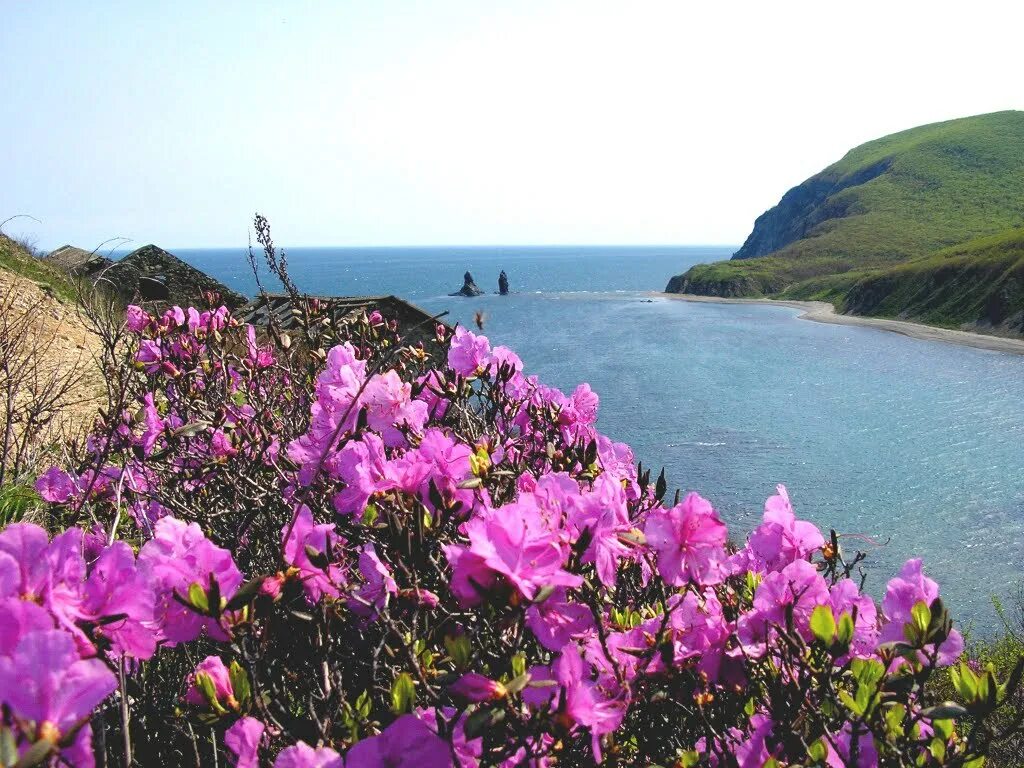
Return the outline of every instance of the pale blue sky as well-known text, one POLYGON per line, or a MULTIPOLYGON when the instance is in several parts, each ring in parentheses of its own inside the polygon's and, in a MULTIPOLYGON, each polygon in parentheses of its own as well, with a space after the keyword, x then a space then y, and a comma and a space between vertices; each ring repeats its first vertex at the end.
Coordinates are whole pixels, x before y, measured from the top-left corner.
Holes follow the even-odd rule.
POLYGON ((757 216, 786 190, 863 141, 920 123, 1023 106, 1019 38, 1024 12, 1011 2, 700 3, 694 2, 445 2, 118 3, 82 2, 4 2, 0 41, 0 218, 28 212, 42 221, 9 223, 7 231, 35 236, 44 248, 70 241, 89 248, 114 235, 171 247, 244 245, 253 210, 270 216, 278 240, 287 244, 739 243, 757 216))

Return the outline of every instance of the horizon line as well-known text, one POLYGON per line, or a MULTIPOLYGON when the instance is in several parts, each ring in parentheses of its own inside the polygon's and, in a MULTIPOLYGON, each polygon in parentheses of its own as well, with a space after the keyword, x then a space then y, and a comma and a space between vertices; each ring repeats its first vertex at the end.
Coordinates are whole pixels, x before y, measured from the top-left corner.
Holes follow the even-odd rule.
MULTIPOLYGON (((515 248, 694 248, 702 247, 717 248, 739 248, 741 243, 568 243, 536 243, 520 244, 498 243, 458 243, 436 244, 381 244, 369 245, 365 244, 353 245, 324 244, 304 245, 276 245, 278 250, 311 249, 331 248, 338 249, 429 249, 433 250, 462 248, 468 249, 515 248)), ((248 245, 163 246, 152 242, 147 242, 133 247, 112 249, 111 252, 130 252, 142 247, 152 244, 171 252, 175 250, 222 250, 238 248, 243 251, 248 251, 248 245)), ((258 245, 252 245, 254 251, 263 251, 258 245)))

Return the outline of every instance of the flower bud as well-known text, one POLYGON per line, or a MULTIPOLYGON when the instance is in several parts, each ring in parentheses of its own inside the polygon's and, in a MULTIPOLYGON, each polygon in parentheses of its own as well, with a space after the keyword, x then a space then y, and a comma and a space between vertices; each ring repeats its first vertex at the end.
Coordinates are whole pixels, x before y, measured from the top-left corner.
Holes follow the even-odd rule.
POLYGON ((507 692, 504 686, 499 682, 490 679, 478 673, 467 673, 448 688, 451 693, 469 702, 474 703, 504 698, 507 692))

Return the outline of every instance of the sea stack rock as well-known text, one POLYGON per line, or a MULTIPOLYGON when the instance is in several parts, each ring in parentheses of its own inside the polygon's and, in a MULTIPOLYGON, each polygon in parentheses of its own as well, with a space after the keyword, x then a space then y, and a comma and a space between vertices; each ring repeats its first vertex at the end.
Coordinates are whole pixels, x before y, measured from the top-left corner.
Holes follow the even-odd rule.
POLYGON ((459 290, 448 295, 455 296, 473 297, 482 295, 483 291, 476 285, 470 272, 467 271, 464 276, 464 284, 459 290))
POLYGON ((509 294, 509 285, 507 276, 504 270, 502 270, 499 276, 498 280, 499 294, 504 296, 509 294))

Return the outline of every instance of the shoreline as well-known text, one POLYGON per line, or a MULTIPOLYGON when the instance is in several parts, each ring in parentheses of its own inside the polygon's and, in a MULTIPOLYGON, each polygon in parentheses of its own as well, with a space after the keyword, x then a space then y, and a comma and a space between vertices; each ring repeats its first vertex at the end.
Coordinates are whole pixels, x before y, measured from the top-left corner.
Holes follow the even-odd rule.
POLYGON ((797 318, 822 323, 867 327, 896 333, 919 340, 940 342, 1011 354, 1024 355, 1024 339, 1018 339, 936 327, 916 322, 838 314, 831 303, 820 301, 777 300, 766 298, 731 298, 659 292, 650 292, 651 296, 673 300, 696 302, 728 304, 755 304, 787 307, 804 311, 797 318))

